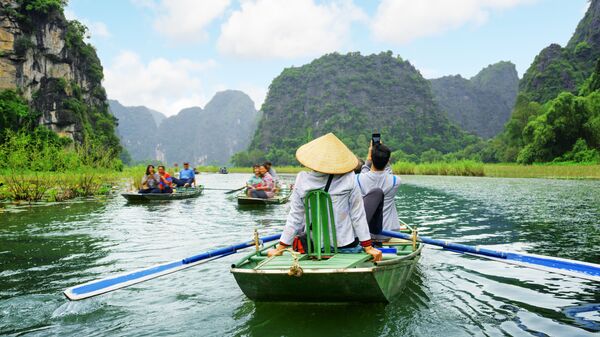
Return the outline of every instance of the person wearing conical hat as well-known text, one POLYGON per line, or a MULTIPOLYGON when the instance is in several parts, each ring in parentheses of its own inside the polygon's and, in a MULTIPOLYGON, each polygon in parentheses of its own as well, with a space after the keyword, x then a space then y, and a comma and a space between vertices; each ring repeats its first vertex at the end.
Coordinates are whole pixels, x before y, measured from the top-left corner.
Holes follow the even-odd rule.
POLYGON ((362 198, 360 191, 357 186, 354 170, 358 163, 358 159, 332 132, 301 146, 296 152, 296 158, 303 165, 313 171, 309 172, 300 172, 297 176, 290 202, 291 206, 279 244, 268 252, 269 256, 281 255, 285 249, 292 245, 295 236, 305 228, 305 215, 304 198, 309 191, 323 188, 329 184, 328 192, 332 200, 338 250, 344 252, 359 252, 363 250, 374 257, 375 262, 381 260, 382 252, 372 247, 370 234, 362 198))

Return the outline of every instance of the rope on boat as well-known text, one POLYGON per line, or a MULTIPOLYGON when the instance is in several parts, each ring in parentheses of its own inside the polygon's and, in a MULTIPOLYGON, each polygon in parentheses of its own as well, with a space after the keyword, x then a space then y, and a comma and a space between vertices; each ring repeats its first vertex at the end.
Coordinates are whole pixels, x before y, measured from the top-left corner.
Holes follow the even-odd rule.
POLYGON ((293 258, 293 261, 288 273, 289 276, 301 277, 303 274, 303 270, 299 264, 299 257, 301 254, 297 252, 290 248, 287 248, 286 251, 290 252, 293 258))

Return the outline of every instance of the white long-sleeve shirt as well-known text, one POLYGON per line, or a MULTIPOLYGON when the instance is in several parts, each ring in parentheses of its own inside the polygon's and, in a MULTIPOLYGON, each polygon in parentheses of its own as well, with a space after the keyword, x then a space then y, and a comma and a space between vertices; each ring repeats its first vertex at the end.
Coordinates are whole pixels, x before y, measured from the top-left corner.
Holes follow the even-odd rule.
MULTIPOLYGON (((335 175, 332 181, 328 192, 331 196, 334 214, 337 242, 337 247, 343 247, 353 242, 357 236, 360 241, 366 241, 371 239, 363 202, 360 192, 357 186, 354 171, 343 175, 335 175)), ((286 224, 280 240, 284 244, 291 245, 295 235, 303 230, 305 226, 305 215, 304 198, 309 191, 316 189, 323 189, 327 182, 329 175, 317 172, 300 172, 297 177, 290 201, 291 207, 287 217, 286 224)))
MULTIPOLYGON (((361 168, 361 174, 356 176, 358 186, 362 196, 366 195, 372 188, 381 188, 384 194, 383 217, 383 229, 392 231, 400 229, 400 225, 396 207, 394 200, 400 185, 400 177, 393 175, 391 169, 387 165, 384 171, 371 171, 370 164, 372 163, 368 162, 361 168)), ((373 235, 373 238, 384 238, 381 236, 373 235)))

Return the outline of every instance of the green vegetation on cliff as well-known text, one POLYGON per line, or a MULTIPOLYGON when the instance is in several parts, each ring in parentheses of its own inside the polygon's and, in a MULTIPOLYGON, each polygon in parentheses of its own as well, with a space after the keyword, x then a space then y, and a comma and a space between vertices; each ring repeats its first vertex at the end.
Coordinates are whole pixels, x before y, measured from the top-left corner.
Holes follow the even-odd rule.
POLYGON ((479 141, 478 137, 467 134, 450 122, 434 101, 430 85, 409 62, 393 56, 391 52, 365 56, 359 53, 339 54, 328 54, 300 67, 287 68, 271 83, 268 94, 262 108, 263 115, 248 151, 237 154, 231 161, 241 166, 265 159, 281 164, 296 164, 294 154, 298 146, 313 138, 332 131, 358 155, 365 156, 372 130, 379 130, 385 143, 394 150, 400 150, 407 154, 418 155, 431 149, 445 153, 456 151, 479 141))
POLYGON ((538 55, 520 83, 520 91, 511 117, 502 133, 490 142, 482 154, 482 158, 487 161, 530 163, 538 162, 600 162, 600 0, 593 0, 571 39, 565 48, 555 45, 549 46, 538 55))
POLYGON ((14 41, 11 50, 9 43, 0 56, 0 63, 10 76, 4 76, 0 96, 0 137, 3 141, 0 161, 14 163, 9 168, 17 170, 27 169, 57 171, 64 170, 66 165, 75 169, 82 166, 120 167, 118 158, 122 148, 115 133, 116 120, 108 111, 105 91, 102 85, 103 69, 94 47, 85 42, 87 28, 79 22, 66 20, 62 10, 67 1, 59 0, 15 0, 0 3, 0 19, 3 23, 4 34, 14 41), (16 163, 25 159, 26 165, 16 163), (55 163, 49 163, 54 158, 55 163))

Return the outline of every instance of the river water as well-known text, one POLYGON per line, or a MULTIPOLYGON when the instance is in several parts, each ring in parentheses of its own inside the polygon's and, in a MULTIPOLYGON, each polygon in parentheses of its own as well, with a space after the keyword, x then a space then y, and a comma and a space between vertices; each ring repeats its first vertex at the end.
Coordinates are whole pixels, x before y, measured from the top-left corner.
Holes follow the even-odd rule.
MULTIPOLYGON (((263 235, 279 232, 285 223, 286 205, 239 209, 235 199, 219 191, 208 191, 196 199, 146 205, 129 205, 119 195, 102 200, 73 202, 31 207, 7 206, 0 215, 0 335, 117 336, 121 335, 276 336, 600 336, 600 283, 517 267, 427 247, 406 290, 390 304, 256 304, 245 298, 228 269, 242 254, 233 255, 105 295, 78 302, 68 302, 61 293, 65 288, 94 279, 188 256, 213 248, 249 240, 255 228, 263 235)), ((421 234, 471 245, 556 256, 600 263, 600 181, 404 176, 396 201, 400 216, 405 222, 418 225, 421 234)), ((243 185, 246 175, 207 175, 201 175, 200 181, 211 188, 234 188, 243 185)))

